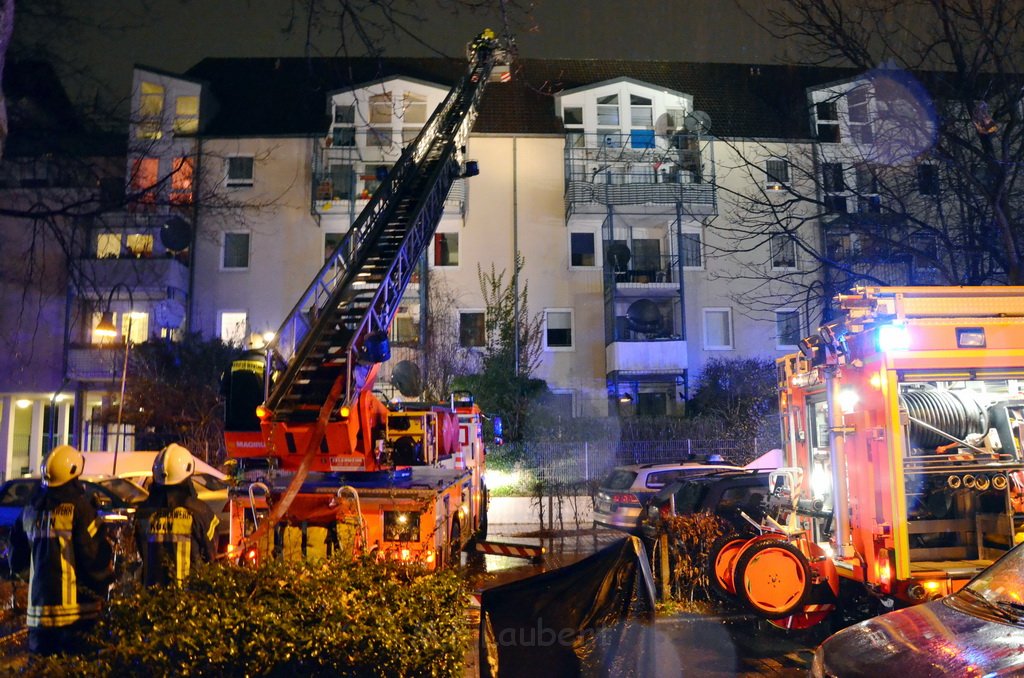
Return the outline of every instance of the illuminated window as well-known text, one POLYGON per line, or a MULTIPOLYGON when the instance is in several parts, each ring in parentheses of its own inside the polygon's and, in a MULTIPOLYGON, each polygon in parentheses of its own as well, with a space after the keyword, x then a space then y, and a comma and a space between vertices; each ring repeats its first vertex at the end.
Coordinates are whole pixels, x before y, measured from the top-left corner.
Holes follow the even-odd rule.
POLYGON ((193 199, 194 162, 192 158, 183 157, 173 159, 171 182, 171 194, 170 199, 173 204, 191 204, 193 199))
POLYGON ((164 103, 164 86, 144 81, 140 87, 140 93, 137 132, 137 137, 141 139, 159 139, 162 135, 162 119, 164 103))
POLYGON ((392 120, 392 102, 390 93, 379 94, 371 95, 369 103, 369 122, 371 125, 380 124, 390 124, 392 120))
POLYGON ((175 107, 175 116, 173 129, 176 134, 197 134, 199 125, 199 97, 191 95, 189 96, 180 96, 176 98, 175 107))
POLYGON ((153 235, 136 233, 126 235, 126 248, 131 255, 140 258, 146 258, 152 256, 154 240, 153 235))
POLYGON ((154 203, 156 199, 159 167, 159 160, 155 158, 139 158, 134 161, 131 179, 131 190, 136 203, 154 203))
POLYGON ((101 259, 106 258, 115 258, 120 257, 122 242, 121 234, 107 233, 100 233, 97 237, 97 243, 96 256, 101 259))
POLYGON ((96 335, 95 329, 101 320, 104 314, 99 312, 93 312, 91 320, 92 334, 90 343, 97 344, 121 343, 126 333, 133 344, 143 343, 149 339, 149 314, 140 311, 124 312, 111 311, 112 321, 117 332, 115 338, 96 335))
POLYGON ((226 311, 219 314, 220 324, 220 338, 225 343, 241 346, 245 341, 248 335, 247 330, 247 312, 236 312, 226 311))
POLYGON ((390 327, 389 338, 393 345, 414 345, 418 343, 419 335, 419 330, 418 325, 411 313, 400 311, 395 316, 390 327))
POLYGON ((424 96, 406 92, 403 99, 403 115, 405 124, 425 123, 427 111, 426 100, 424 96))

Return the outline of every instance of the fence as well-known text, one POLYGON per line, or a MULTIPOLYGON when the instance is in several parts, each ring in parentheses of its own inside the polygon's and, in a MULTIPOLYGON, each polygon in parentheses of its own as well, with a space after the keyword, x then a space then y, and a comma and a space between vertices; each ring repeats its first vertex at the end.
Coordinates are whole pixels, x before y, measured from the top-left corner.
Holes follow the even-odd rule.
POLYGON ((741 465, 750 461, 761 449, 762 442, 756 439, 743 441, 716 439, 686 439, 666 441, 621 441, 525 443, 491 450, 490 456, 500 458, 516 460, 546 482, 562 484, 586 483, 601 479, 617 465, 684 461, 691 458, 704 459, 713 454, 721 455, 725 462, 741 465))

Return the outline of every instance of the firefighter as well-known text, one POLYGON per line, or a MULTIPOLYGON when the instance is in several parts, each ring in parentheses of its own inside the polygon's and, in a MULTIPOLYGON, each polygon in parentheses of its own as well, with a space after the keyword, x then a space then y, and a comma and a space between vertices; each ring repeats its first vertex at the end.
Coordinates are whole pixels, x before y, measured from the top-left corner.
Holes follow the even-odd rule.
POLYGON ((86 634, 94 626, 109 588, 114 579, 113 554, 104 526, 78 478, 84 468, 84 457, 71 445, 60 445, 51 452, 44 463, 40 487, 31 497, 12 529, 10 561, 12 573, 29 569, 27 616, 29 651, 42 655, 83 652, 87 647, 86 634))
POLYGON ((193 455, 181 445, 172 444, 160 451, 153 463, 153 480, 150 495, 139 508, 136 517, 136 540, 143 563, 143 583, 147 586, 173 584, 181 585, 199 563, 213 561, 215 557, 214 537, 218 521, 211 509, 196 496, 191 480, 196 464, 193 455))

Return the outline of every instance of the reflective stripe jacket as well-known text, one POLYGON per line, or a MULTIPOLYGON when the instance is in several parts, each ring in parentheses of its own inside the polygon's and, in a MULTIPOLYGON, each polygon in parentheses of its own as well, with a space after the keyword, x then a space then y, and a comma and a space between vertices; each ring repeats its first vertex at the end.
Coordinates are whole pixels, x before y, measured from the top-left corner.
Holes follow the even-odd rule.
POLYGON ((92 504, 76 480, 59 487, 42 489, 34 495, 13 527, 11 535, 11 564, 13 570, 19 571, 29 567, 29 586, 27 610, 27 624, 30 628, 67 626, 76 622, 96 618, 108 588, 113 579, 112 550, 103 526, 92 504))
POLYGON ((136 539, 143 562, 143 580, 145 585, 181 584, 201 562, 211 562, 215 556, 213 540, 218 520, 207 505, 191 495, 188 488, 181 486, 164 486, 153 485, 151 495, 140 507, 136 516, 136 539))

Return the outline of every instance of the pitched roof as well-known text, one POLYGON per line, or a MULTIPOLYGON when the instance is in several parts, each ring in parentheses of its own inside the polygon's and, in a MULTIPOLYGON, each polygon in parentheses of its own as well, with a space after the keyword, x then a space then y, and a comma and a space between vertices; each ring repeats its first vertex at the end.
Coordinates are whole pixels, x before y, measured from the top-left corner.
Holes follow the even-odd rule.
MULTIPOLYGON (((810 137, 806 87, 849 77, 853 72, 847 69, 731 64, 707 64, 653 61, 520 59, 512 65, 512 82, 491 84, 485 92, 473 132, 478 133, 513 134, 560 134, 564 131, 554 111, 554 94, 610 80, 625 78, 692 95, 695 108, 710 114, 713 134, 720 137, 801 139, 810 137)), ((464 60, 396 58, 387 59, 207 58, 185 74, 208 84, 218 104, 203 133, 209 136, 280 136, 321 134, 328 128, 328 93, 392 76, 404 76, 449 87, 466 71, 464 60)))

